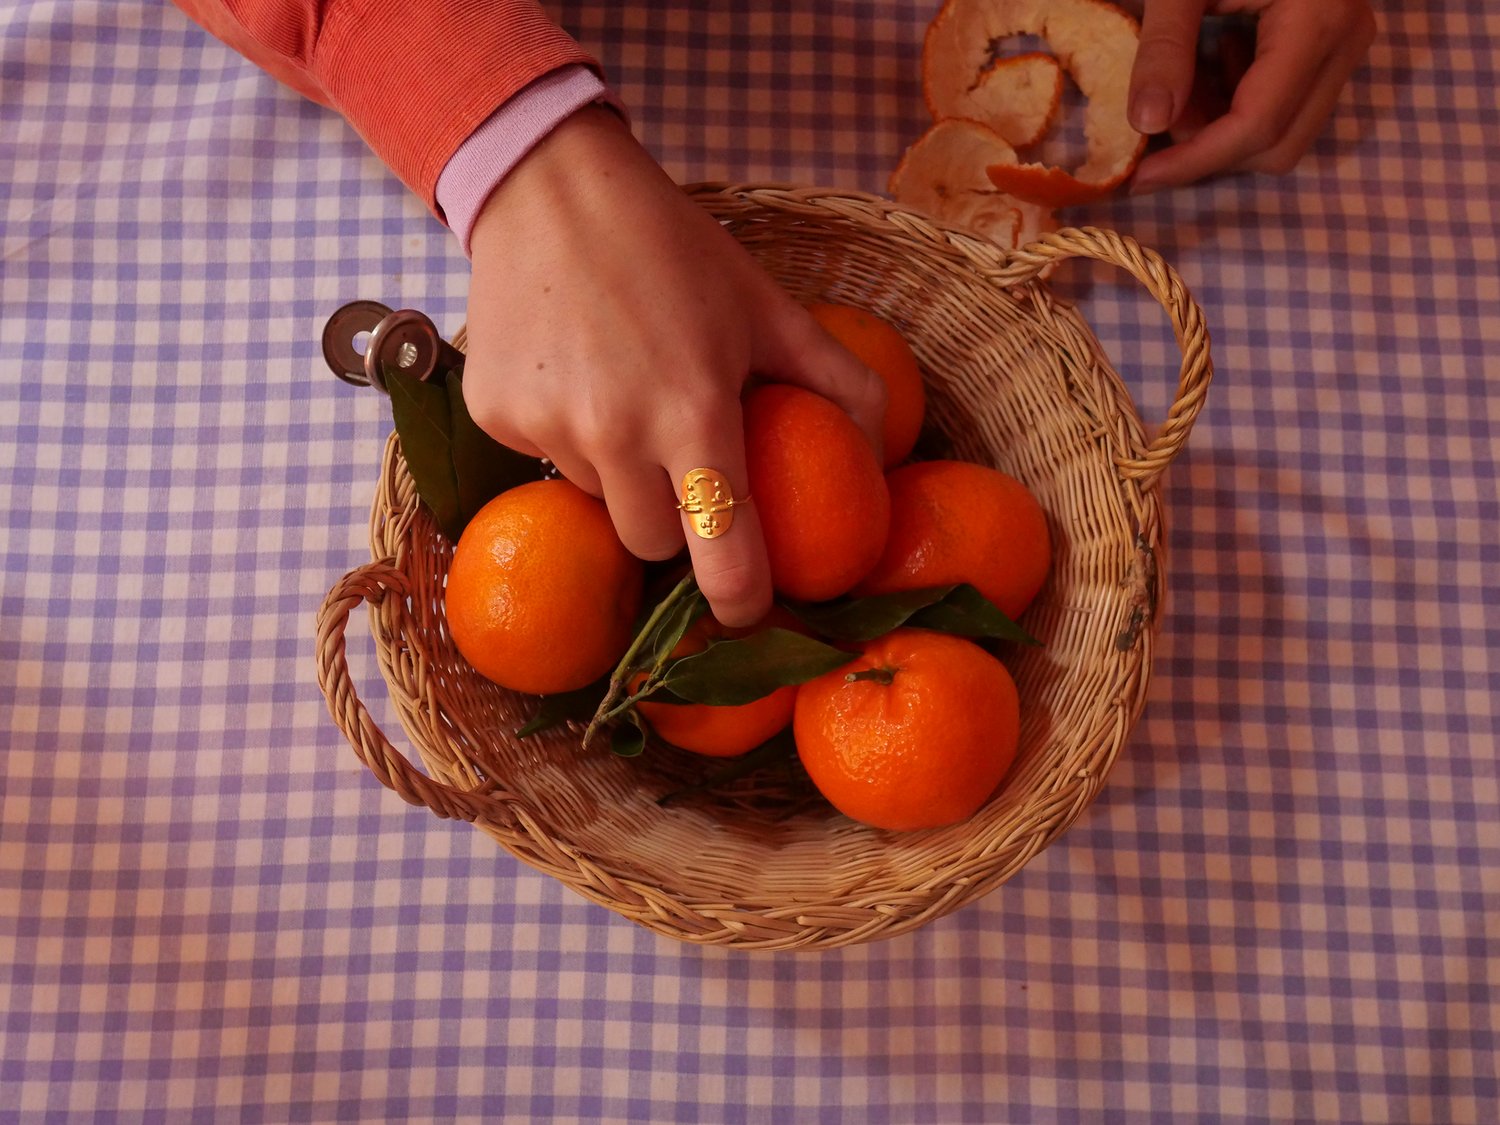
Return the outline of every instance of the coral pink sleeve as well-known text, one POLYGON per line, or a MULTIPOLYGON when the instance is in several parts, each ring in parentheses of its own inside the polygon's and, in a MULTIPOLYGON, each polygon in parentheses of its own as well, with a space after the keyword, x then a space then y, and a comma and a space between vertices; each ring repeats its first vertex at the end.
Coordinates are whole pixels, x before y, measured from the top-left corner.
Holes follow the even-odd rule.
POLYGON ((392 3, 387 0, 174 0, 195 22, 295 90, 340 112, 393 172, 442 217, 436 198, 437 181, 456 152, 502 105, 544 75, 575 64, 598 72, 597 63, 531 0, 429 0, 392 3))

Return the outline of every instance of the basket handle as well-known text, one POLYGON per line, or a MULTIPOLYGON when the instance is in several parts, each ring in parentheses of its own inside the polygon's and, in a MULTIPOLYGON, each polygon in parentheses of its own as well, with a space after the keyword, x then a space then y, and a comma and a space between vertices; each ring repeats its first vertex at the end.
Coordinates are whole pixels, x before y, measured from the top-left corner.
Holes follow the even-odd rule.
POLYGON ((358 697, 349 673, 344 636, 352 608, 364 601, 379 606, 389 595, 404 597, 410 592, 406 576, 387 561, 368 563, 344 575, 326 596, 317 616, 317 654, 319 682, 333 718, 359 757, 380 782, 411 804, 425 806, 439 816, 473 822, 480 819, 486 809, 477 795, 434 780, 413 766, 386 737, 358 697))
POLYGON ((1208 329, 1201 308, 1192 297, 1178 274, 1157 254, 1127 236, 1096 228, 1063 228, 1009 254, 1006 267, 989 275, 1005 287, 1035 279, 1047 265, 1070 258, 1087 257, 1115 265, 1132 274, 1167 311, 1183 359, 1176 393, 1162 429, 1139 458, 1117 458, 1116 466, 1123 477, 1148 485, 1160 475, 1181 450, 1202 407, 1213 372, 1208 329))

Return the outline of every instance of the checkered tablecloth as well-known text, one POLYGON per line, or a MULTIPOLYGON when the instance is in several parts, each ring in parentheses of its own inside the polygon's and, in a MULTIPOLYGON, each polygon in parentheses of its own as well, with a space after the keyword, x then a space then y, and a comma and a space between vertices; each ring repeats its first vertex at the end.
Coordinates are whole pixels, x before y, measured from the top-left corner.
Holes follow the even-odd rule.
MULTIPOLYGON (((447 332, 461 324, 468 270, 457 246, 333 115, 284 91, 161 0, 9 0, 0 19, 0 1121, 1162 1122, 1171 1120, 1492 1123, 1500 1119, 1500 783, 1500 272, 1497 263, 1500 12, 1482 2, 1379 4, 1382 34, 1317 151, 1288 179, 1239 178, 1069 215, 1133 235, 1175 264, 1209 314, 1218 369, 1208 408, 1168 477, 1170 588, 1147 709, 1103 794, 1069 833, 990 897, 908 936, 810 958, 683 947, 635 927, 510 858, 479 832, 406 806, 360 766, 330 720, 314 676, 312 618, 330 584, 360 561, 389 407, 332 379, 317 349, 323 318, 357 296, 427 310, 447 332)), ((772 180, 876 190, 923 122, 917 60, 932 2, 583 3, 556 12, 604 61, 644 140, 679 179, 772 180)), ((1170 402, 1176 355, 1161 314, 1128 280, 1069 266, 1056 283, 1076 296, 1152 423, 1170 402)), ((378 718, 380 679, 355 644, 378 718)))

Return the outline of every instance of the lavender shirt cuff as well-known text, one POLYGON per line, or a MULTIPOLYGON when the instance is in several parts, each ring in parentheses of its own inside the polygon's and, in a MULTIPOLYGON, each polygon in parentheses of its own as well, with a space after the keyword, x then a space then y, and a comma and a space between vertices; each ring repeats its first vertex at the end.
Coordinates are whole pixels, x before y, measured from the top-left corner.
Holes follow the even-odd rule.
POLYGON ((496 110, 451 157, 436 183, 435 198, 451 229, 457 235, 466 254, 470 253, 471 232, 483 205, 507 174, 554 128, 578 109, 598 101, 609 105, 624 116, 623 108, 593 71, 581 64, 557 69, 533 81, 496 110))

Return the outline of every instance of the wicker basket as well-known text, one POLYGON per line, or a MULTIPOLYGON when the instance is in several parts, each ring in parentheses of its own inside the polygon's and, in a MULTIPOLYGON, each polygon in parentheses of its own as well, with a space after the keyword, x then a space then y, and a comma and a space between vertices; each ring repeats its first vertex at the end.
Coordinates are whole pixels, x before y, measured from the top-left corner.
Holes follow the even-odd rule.
POLYGON ((1211 377, 1208 337, 1200 311, 1170 267, 1126 237, 1098 230, 1065 230, 1011 253, 873 197, 823 191, 701 185, 690 190, 794 296, 860 303, 901 328, 929 374, 929 449, 1001 467, 1027 483, 1047 510, 1056 546, 1054 574, 1023 622, 1046 646, 1009 658, 1024 704, 1019 760, 999 792, 972 820, 946 829, 892 834, 851 822, 817 799, 793 769, 761 771, 720 791, 659 806, 657 799, 692 778, 703 760, 662 747, 630 761, 581 744, 577 726, 518 741, 511 734, 536 705, 481 678, 457 654, 444 629, 443 589, 452 548, 420 505, 394 436, 386 452, 372 515, 372 561, 346 575, 329 593, 318 620, 319 678, 333 716, 372 773, 407 801, 474 824, 516 857, 652 931, 692 942, 760 949, 814 949, 865 942, 910 931, 992 891, 1062 833, 1095 797, 1144 703, 1163 579, 1159 477, 1185 442, 1211 377), (1180 382, 1164 428, 1149 442, 1128 393, 1077 312, 1054 300, 1038 275, 1052 263, 1080 255, 1112 263, 1132 273, 1167 310, 1183 355, 1180 382), (378 659, 404 728, 426 768, 421 771, 387 739, 356 696, 344 650, 349 613, 368 601, 378 659))

